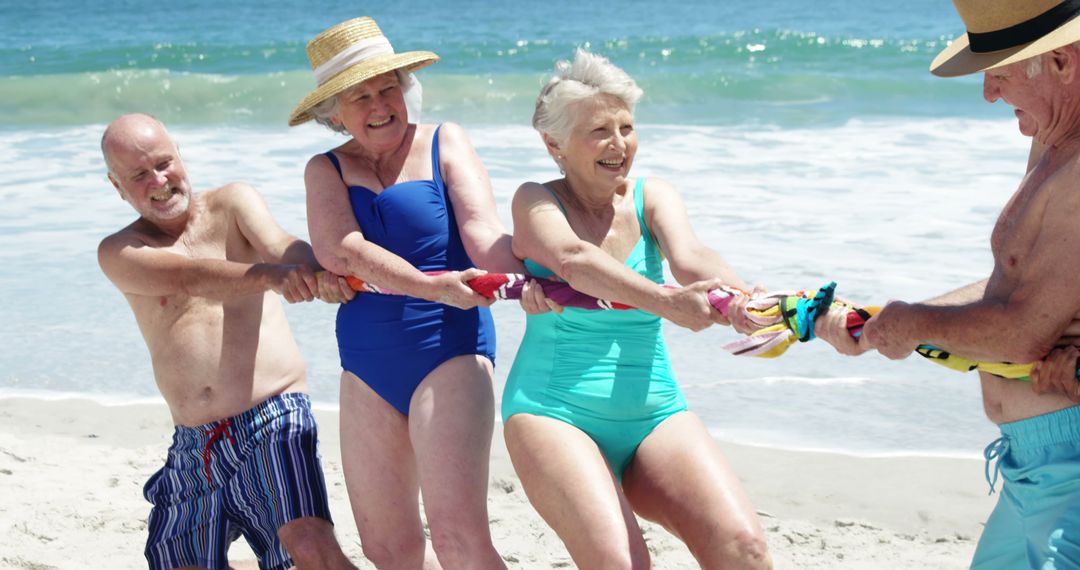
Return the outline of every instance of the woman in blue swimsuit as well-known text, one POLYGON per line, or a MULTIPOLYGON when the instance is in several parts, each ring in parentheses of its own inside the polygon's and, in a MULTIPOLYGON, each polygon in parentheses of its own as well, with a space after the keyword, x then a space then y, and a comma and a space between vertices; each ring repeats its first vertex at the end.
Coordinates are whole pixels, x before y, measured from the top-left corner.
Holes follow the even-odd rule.
POLYGON ((634 514, 659 522, 684 541, 703 568, 770 568, 763 530, 741 484, 700 419, 690 411, 674 377, 661 332, 661 317, 697 331, 724 319, 708 305, 706 291, 723 283, 745 288, 742 281, 717 253, 701 244, 693 232, 679 194, 663 180, 629 176, 637 148, 633 110, 641 91, 627 74, 599 56, 579 50, 573 62, 562 62, 538 99, 533 123, 565 177, 545 183, 525 183, 513 198, 514 252, 533 274, 557 276, 584 293, 641 307, 642 311, 588 311, 573 309, 527 317, 527 329, 506 384, 502 406, 505 439, 513 463, 532 504, 560 537, 580 568, 647 568, 649 553, 634 514), (665 257, 682 288, 664 288, 662 262, 665 257))
POLYGON ((365 556, 381 567, 428 567, 427 547, 418 507, 418 492, 422 492, 434 552, 443 568, 505 568, 491 543, 486 506, 488 466, 493 419, 492 376, 496 341, 487 302, 464 283, 483 271, 520 272, 524 267, 510 252, 510 238, 499 219, 487 174, 460 126, 448 123, 438 126, 418 124, 418 108, 409 107, 419 91, 411 72, 438 60, 432 52, 395 53, 372 19, 359 17, 328 29, 309 43, 308 53, 320 87, 303 101, 290 118, 291 126, 312 119, 352 137, 342 145, 310 159, 305 172, 310 239, 321 265, 335 273, 354 276, 403 295, 359 295, 338 311, 337 336, 343 371, 341 385, 341 434, 343 469, 365 556))

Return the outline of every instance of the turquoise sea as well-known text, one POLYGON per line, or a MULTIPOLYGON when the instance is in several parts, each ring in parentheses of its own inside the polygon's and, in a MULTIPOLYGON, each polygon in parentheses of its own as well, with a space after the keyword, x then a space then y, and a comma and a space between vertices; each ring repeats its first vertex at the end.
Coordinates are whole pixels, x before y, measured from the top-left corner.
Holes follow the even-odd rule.
MULTIPOLYGON (((425 93, 424 121, 455 121, 465 126, 492 176, 500 214, 508 222, 510 197, 519 183, 557 175, 529 121, 536 93, 554 62, 584 45, 627 69, 647 92, 638 110, 640 141, 635 174, 665 177, 683 191, 697 232, 749 280, 776 289, 814 288, 835 278, 841 296, 864 303, 924 299, 982 278, 992 269, 988 243, 992 222, 1022 176, 1028 142, 1019 134, 1009 108, 982 102, 980 77, 943 80, 928 74, 929 61, 963 28, 949 1, 914 0, 900 5, 832 0, 634 2, 584 5, 571 1, 494 3, 471 0, 372 2, 84 2, 62 0, 22 3, 0 0, 0 353, 0 393, 66 397, 76 393, 114 402, 157 398, 149 361, 129 308, 96 266, 95 249, 101 238, 134 218, 106 180, 97 142, 106 123, 125 111, 151 112, 171 126, 197 189, 240 179, 257 185, 286 229, 306 237, 302 173, 307 157, 339 143, 340 137, 316 126, 285 127, 288 112, 314 85, 304 51, 306 41, 338 20, 373 15, 398 50, 431 49, 443 60, 419 74, 425 93)), ((733 333, 717 328, 694 334, 671 327, 667 331, 677 371, 691 404, 720 438, 743 443, 867 454, 977 455, 996 431, 983 416, 977 380, 918 360, 890 362, 873 354, 850 360, 810 342, 775 360, 738 359, 718 349, 733 333)), ((314 399, 330 406, 337 400, 338 370, 332 306, 289 306, 290 321, 308 362, 314 399)), ((524 327, 519 307, 497 305, 499 336, 498 393, 524 327)))

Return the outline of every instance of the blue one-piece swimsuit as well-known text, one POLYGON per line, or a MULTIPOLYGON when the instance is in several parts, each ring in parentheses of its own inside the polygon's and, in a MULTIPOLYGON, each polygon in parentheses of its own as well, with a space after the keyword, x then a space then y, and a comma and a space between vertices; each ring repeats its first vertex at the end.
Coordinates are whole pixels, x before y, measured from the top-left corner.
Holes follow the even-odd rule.
MULTIPOLYGON (((439 303, 402 295, 359 294, 351 302, 341 305, 337 313, 336 332, 342 368, 356 375, 384 399, 402 413, 408 416, 411 397, 424 378, 443 362, 460 355, 479 354, 494 362, 495 336, 493 320, 487 308, 459 309, 439 303)), ((463 246, 445 184, 439 171, 438 127, 432 141, 432 180, 409 181, 395 184, 377 194, 362 186, 348 187, 352 210, 366 239, 401 257, 421 271, 451 270, 462 271, 474 266, 463 246)), ((339 160, 331 151, 327 155, 341 175, 339 160)))

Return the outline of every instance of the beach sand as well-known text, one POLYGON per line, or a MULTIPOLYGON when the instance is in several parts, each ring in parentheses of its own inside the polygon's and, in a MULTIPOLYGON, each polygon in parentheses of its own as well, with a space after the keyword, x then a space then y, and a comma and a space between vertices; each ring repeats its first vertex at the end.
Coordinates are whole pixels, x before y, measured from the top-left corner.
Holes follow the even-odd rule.
MULTIPOLYGON (((760 513, 777 569, 965 569, 996 496, 989 498, 980 460, 925 457, 863 458, 827 453, 785 451, 721 443, 760 513)), ((44 570, 54 568, 142 568, 148 506, 141 494, 144 481, 162 465, 173 430, 165 404, 105 405, 82 399, 52 400, 7 397, 0 404, 0 568, 44 570)), ((516 479, 498 429, 493 447, 489 502, 491 526, 496 547, 511 568, 570 568, 574 566, 560 541, 532 509, 516 479)), ((348 555, 363 568, 373 568, 363 557, 348 503, 341 470, 336 411, 317 411, 324 465, 337 534, 348 555)), ((642 525, 657 569, 697 568, 696 564, 683 544, 658 526, 647 522, 642 525)), ((235 543, 229 555, 234 561, 254 558, 242 540, 235 543)))

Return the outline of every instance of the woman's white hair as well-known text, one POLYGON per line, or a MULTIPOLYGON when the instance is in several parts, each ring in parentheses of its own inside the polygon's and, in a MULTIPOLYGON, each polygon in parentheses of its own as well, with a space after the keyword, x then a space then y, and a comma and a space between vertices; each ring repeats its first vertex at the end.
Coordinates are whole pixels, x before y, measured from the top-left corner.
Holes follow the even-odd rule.
POLYGON ((535 129, 541 133, 546 134, 560 144, 566 143, 576 120, 575 113, 570 109, 576 102, 604 94, 615 96, 623 102, 632 113, 643 92, 627 73, 603 57, 578 48, 573 61, 560 60, 556 63, 554 75, 542 89, 537 100, 532 122, 535 129))
MULTIPOLYGON (((338 113, 339 108, 337 95, 328 98, 319 103, 312 108, 311 112, 316 122, 337 133, 348 134, 346 129, 343 125, 332 122, 332 118, 338 113)), ((347 94, 352 89, 344 91, 347 94)))

